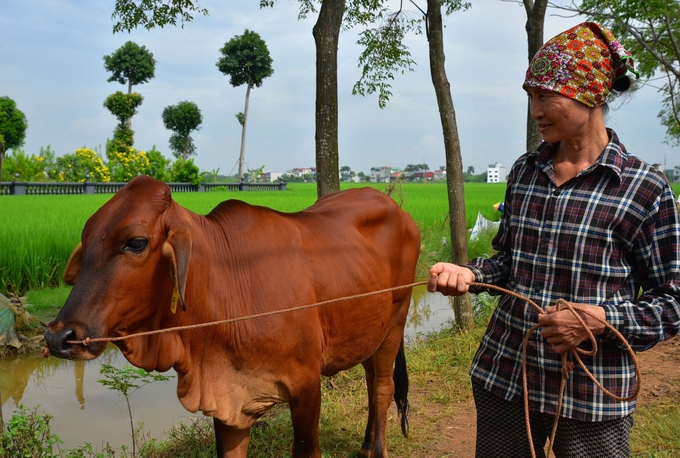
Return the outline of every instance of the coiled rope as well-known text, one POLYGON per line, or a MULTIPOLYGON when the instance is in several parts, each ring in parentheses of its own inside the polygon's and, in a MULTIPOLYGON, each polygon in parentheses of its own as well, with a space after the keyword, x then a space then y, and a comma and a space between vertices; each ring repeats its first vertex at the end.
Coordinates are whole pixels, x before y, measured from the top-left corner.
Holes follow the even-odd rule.
MULTIPOLYGON (((573 314, 587 333, 592 346, 592 350, 586 350, 576 347, 561 355, 562 363, 562 376, 560 385, 557 412, 549 440, 547 457, 551 453, 561 410, 564 390, 566 382, 575 366, 568 356, 572 356, 592 381, 606 394, 616 400, 623 401, 628 401, 638 397, 641 385, 641 375, 638 362, 633 350, 621 333, 605 320, 601 319, 583 307, 575 306, 560 298, 556 304, 558 310, 567 309, 573 314), (601 323, 610 330, 621 340, 632 359, 638 383, 634 392, 628 396, 622 397, 616 395, 604 387, 584 364, 579 355, 594 356, 598 349, 596 339, 579 314, 579 312, 589 316, 601 323)), ((117 337, 86 338, 82 340, 69 340, 64 343, 87 346, 92 343, 101 342, 114 342, 137 337, 202 328, 247 320, 319 307, 339 302, 353 300, 419 286, 426 285, 428 281, 421 281, 409 284, 361 294, 322 301, 316 303, 240 317, 198 324, 174 327, 125 335, 117 337)), ((523 340, 522 357, 522 376, 524 409, 527 432, 532 458, 536 458, 535 447, 533 443, 530 424, 529 405, 527 386, 527 348, 530 336, 541 326, 537 324, 528 331, 523 340)), ((470 286, 495 290, 515 297, 530 304, 540 314, 546 313, 543 309, 530 299, 504 288, 489 284, 477 282, 468 282, 470 286)), ((49 351, 46 346, 43 350, 43 356, 49 356, 49 351)))

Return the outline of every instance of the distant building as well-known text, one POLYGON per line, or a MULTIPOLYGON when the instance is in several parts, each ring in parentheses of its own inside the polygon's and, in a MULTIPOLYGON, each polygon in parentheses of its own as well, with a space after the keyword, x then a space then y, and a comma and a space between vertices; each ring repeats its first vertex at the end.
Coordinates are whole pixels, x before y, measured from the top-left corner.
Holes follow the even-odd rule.
POLYGON ((279 172, 265 171, 267 181, 271 182, 278 181, 283 175, 283 173, 279 172))
POLYGON ((427 171, 423 172, 414 172, 413 175, 414 181, 433 181, 435 176, 435 173, 430 171, 427 171))
POLYGON ((487 182, 492 183, 500 183, 506 181, 506 168, 497 162, 494 164, 488 166, 487 171, 487 182))
POLYGON ((316 167, 309 167, 305 168, 295 168, 291 170, 288 170, 286 173, 291 176, 301 178, 305 176, 306 175, 310 175, 313 177, 317 176, 316 175, 316 167))
POLYGON ((390 182, 390 181, 399 177, 403 173, 403 169, 395 167, 387 166, 380 167, 372 167, 370 171, 370 181, 380 183, 390 182))
POLYGON ((444 170, 437 170, 432 173, 434 174, 433 179, 435 181, 445 180, 446 178, 446 171, 444 170))
MULTIPOLYGON (((672 178, 669 177, 669 180, 673 181, 671 182, 676 182, 680 181, 680 166, 675 166, 672 170, 672 178)), ((667 175, 668 177, 668 172, 667 175)))

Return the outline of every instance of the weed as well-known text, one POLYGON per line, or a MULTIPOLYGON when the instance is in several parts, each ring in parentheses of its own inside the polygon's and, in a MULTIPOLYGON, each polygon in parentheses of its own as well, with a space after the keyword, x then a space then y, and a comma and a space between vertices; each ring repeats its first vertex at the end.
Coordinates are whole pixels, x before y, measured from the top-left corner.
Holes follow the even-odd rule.
POLYGON ((130 403, 130 396, 139 389, 151 383, 161 381, 166 382, 175 376, 165 376, 161 374, 152 372, 148 372, 143 369, 138 369, 128 365, 121 369, 119 369, 111 365, 103 364, 100 369, 100 374, 106 378, 98 381, 98 382, 110 389, 118 392, 125 397, 127 405, 130 421, 132 440, 132 457, 136 456, 137 435, 134 426, 130 403))
POLYGON ((2 439, 0 443, 0 456, 10 458, 41 457, 47 458, 60 457, 60 452, 54 450, 55 446, 58 450, 58 444, 62 443, 58 436, 51 433, 50 424, 53 415, 38 413, 38 406, 30 410, 20 404, 18 412, 13 415, 7 425, 7 429, 2 432, 2 439))

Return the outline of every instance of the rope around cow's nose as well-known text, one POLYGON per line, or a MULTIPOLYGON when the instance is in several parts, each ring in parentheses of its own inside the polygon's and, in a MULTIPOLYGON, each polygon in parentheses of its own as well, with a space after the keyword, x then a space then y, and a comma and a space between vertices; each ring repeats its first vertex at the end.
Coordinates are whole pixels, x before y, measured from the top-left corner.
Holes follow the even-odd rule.
MULTIPOLYGON (((610 324, 596 316, 584 308, 573 305, 560 298, 557 303, 558 310, 567 309, 574 315, 587 333, 593 348, 589 351, 584 350, 577 347, 562 355, 562 376, 559 393, 557 412, 548 445, 548 457, 552 449, 562 403, 564 390, 566 382, 574 368, 574 363, 567 359, 570 353, 591 380, 606 394, 614 399, 621 401, 628 401, 637 397, 641 386, 641 376, 638 362, 634 352, 623 335, 610 324), (590 316, 601 323, 610 330, 620 339, 634 362, 636 377, 638 382, 635 390, 631 395, 624 397, 618 396, 605 388, 586 367, 579 355, 594 356, 597 352, 597 341, 579 313, 590 316)), ((418 286, 427 285, 427 280, 389 288, 381 290, 328 300, 306 305, 235 318, 198 324, 168 328, 125 335, 117 337, 87 338, 83 340, 70 340, 65 343, 76 345, 87 345, 98 342, 114 342, 131 338, 207 327, 230 323, 313 308, 343 301, 353 300, 418 286)), ((523 340, 522 357, 522 375, 524 408, 527 431, 532 457, 537 458, 532 438, 529 417, 526 365, 528 343, 530 336, 541 326, 537 324, 528 331, 523 340)), ((540 314, 547 313, 532 300, 507 289, 489 284, 477 282, 467 282, 471 286, 495 290, 515 297, 530 304, 540 314)), ((42 352, 45 357, 49 356, 49 350, 46 346, 42 352)))

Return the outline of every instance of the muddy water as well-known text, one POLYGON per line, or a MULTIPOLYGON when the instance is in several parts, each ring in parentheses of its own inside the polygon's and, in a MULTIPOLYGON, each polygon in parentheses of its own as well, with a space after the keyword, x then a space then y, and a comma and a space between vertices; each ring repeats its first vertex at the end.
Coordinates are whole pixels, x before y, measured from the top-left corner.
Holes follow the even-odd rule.
MULTIPOLYGON (((39 412, 51 414, 54 418, 51 423, 52 431, 64 441, 62 448, 74 448, 89 442, 99 451, 107 441, 114 448, 131 444, 130 424, 125 399, 96 381, 103 378, 98 372, 102 363, 121 368, 128 364, 115 346, 110 346, 96 361, 74 362, 52 358, 44 359, 39 356, 26 356, 0 359, 0 393, 3 417, 6 423, 21 403, 27 408, 39 407, 39 412)), ((164 438, 164 432, 181 422, 189 422, 189 417, 194 415, 183 409, 176 397, 176 380, 172 379, 166 383, 156 383, 142 388, 130 396, 134 422, 144 422, 144 432, 155 438, 164 438)), ((451 301, 442 295, 427 293, 423 287, 416 287, 414 291, 406 332, 407 340, 438 329, 453 317, 451 301)), ((164 375, 175 375, 172 370, 164 375)))

